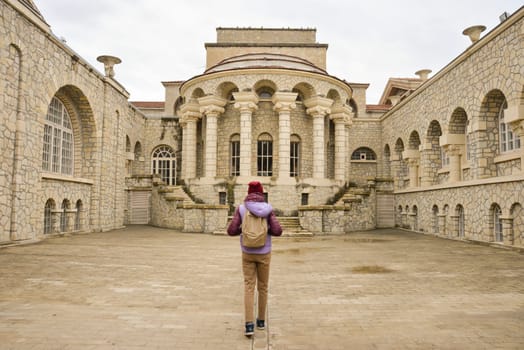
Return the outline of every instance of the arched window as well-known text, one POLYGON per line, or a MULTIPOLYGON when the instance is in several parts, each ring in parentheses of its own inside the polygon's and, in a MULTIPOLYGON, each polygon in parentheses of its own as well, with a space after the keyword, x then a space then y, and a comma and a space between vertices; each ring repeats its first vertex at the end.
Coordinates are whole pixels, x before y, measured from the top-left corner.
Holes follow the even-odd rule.
POLYGON ((48 199, 46 203, 45 202, 44 215, 44 234, 48 234, 53 233, 53 222, 52 217, 55 206, 53 199, 48 199))
POLYGON ((42 163, 42 170, 50 172, 71 175, 73 174, 73 163, 74 145, 72 125, 70 116, 63 103, 54 96, 48 108, 44 128, 42 163))
POLYGON ((457 221, 458 226, 457 228, 458 232, 457 233, 458 237, 463 238, 465 237, 465 215, 463 206, 459 204, 456 208, 455 213, 457 217, 458 223, 457 221))
POLYGON ((64 199, 62 203, 61 209, 60 220, 60 231, 63 232, 67 232, 69 228, 68 212, 70 204, 68 199, 64 199))
POLYGON ((490 214, 491 214, 490 222, 492 227, 493 235, 494 238, 496 242, 503 242, 502 220, 500 218, 502 214, 501 207, 496 203, 491 206, 490 214))
POLYGON ((272 176, 273 174, 272 170, 273 158, 273 143, 271 135, 264 133, 259 136, 257 144, 257 176, 272 176))
POLYGON ((412 208, 413 224, 412 230, 417 231, 418 231, 418 210, 417 206, 413 206, 412 208))
POLYGON ((300 137, 297 135, 291 135, 290 144, 290 176, 292 177, 296 177, 300 175, 300 137))
POLYGON ((504 99, 504 102, 499 109, 499 113, 498 117, 499 121, 499 133, 500 149, 500 153, 509 152, 514 151, 512 150, 520 149, 521 145, 519 136, 514 134, 511 129, 509 125, 504 122, 504 113, 507 108, 507 103, 504 99))
POLYGON ((83 207, 82 201, 80 200, 79 199, 76 203, 75 223, 74 226, 75 231, 78 231, 82 229, 81 218, 83 207))
POLYGON ((131 152, 131 144, 130 139, 128 135, 126 135, 126 152, 131 152))
POLYGON ((176 160, 175 153, 171 147, 164 145, 158 147, 153 151, 152 158, 152 173, 160 175, 162 180, 168 185, 176 185, 176 160))
POLYGON ((352 153, 351 160, 365 160, 372 161, 376 160, 376 155, 374 151, 369 148, 365 147, 361 147, 357 149, 352 153))
POLYGON ((260 99, 271 99, 273 95, 274 91, 271 88, 267 87, 263 87, 258 90, 257 93, 260 99))
POLYGON ((240 176, 240 136, 239 134, 235 134, 231 136, 230 143, 230 176, 240 176))
POLYGON ((432 220, 433 232, 436 234, 440 233, 439 232, 439 225, 438 218, 439 220, 438 213, 439 215, 439 210, 437 205, 434 205, 432 208, 432 220))
POLYGON ((135 144, 134 151, 135 156, 135 160, 139 161, 141 156, 142 158, 142 147, 140 142, 138 140, 135 144))

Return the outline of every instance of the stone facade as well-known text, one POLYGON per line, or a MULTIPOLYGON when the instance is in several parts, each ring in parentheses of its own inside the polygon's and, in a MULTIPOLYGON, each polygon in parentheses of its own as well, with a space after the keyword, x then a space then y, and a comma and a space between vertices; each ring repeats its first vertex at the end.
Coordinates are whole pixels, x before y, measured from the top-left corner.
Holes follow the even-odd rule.
POLYGON ((471 46, 431 78, 390 79, 381 100, 384 105, 366 104, 366 84, 348 82, 326 73, 327 44, 316 43, 316 29, 279 29, 217 28, 217 43, 206 43, 207 63, 204 73, 185 81, 163 82, 167 93, 163 102, 128 102, 129 93, 117 82, 113 65, 121 60, 110 56, 98 57, 105 66, 105 76, 55 36, 34 5, 28 1, 0 0, 0 107, 0 145, 3 151, 0 166, 0 244, 42 239, 50 235, 77 232, 110 230, 135 222, 195 232, 223 231, 232 207, 244 200, 248 181, 261 180, 269 200, 279 215, 299 216, 302 227, 316 233, 340 233, 393 225, 455 238, 498 242, 505 245, 523 246, 524 164, 524 98, 523 43, 524 9, 519 10, 471 46), (182 185, 193 199, 177 197, 182 185), (56 123, 57 112, 64 122, 56 123))

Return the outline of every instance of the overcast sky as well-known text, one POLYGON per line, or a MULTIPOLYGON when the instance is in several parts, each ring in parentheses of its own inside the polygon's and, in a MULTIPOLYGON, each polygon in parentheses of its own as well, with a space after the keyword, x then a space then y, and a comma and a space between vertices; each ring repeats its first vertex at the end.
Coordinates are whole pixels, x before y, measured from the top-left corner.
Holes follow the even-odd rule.
POLYGON ((99 55, 106 54, 121 57, 122 63, 115 67, 115 77, 131 94, 130 101, 164 101, 162 81, 185 80, 202 73, 205 67, 205 42, 216 42, 216 27, 317 28, 317 42, 330 45, 327 52, 327 73, 350 82, 368 83, 367 104, 374 104, 378 102, 389 77, 415 77, 414 72, 427 67, 436 73, 468 47, 471 41, 461 33, 468 26, 480 24, 487 26, 484 35, 498 25, 500 15, 504 12, 512 13, 522 6, 522 0, 347 0, 221 0, 74 0, 33 0, 56 36, 64 38, 69 46, 102 73, 103 65, 95 60, 99 55))

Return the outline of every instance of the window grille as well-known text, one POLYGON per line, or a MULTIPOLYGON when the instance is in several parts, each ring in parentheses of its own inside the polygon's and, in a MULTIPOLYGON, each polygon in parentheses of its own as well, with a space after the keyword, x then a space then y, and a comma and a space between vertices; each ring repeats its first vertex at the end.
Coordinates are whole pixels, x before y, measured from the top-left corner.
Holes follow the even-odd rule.
POLYGON ((74 142, 72 126, 70 116, 62 102, 54 96, 49 106, 44 127, 42 163, 42 170, 69 175, 73 175, 73 164, 74 142))

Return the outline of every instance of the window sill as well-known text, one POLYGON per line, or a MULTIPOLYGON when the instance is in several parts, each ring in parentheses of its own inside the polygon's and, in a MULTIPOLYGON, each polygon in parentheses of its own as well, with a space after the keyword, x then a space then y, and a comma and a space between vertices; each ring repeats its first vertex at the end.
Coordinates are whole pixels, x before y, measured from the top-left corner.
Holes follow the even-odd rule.
POLYGON ((513 160, 519 159, 521 158, 521 154, 520 150, 516 150, 518 151, 513 151, 505 153, 502 154, 495 157, 494 160, 495 163, 499 163, 508 161, 513 160))
POLYGON ((85 184, 92 185, 94 184, 94 181, 89 179, 81 178, 70 176, 56 174, 43 172, 42 175, 42 179, 49 180, 61 181, 68 182, 85 184))

